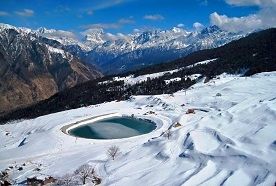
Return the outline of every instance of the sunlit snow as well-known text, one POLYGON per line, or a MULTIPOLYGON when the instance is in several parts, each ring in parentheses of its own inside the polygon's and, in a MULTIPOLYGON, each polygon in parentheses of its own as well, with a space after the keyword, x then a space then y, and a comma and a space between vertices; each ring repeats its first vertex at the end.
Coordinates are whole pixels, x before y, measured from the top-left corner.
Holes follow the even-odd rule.
POLYGON ((166 186, 177 185, 274 185, 276 178, 276 94, 275 86, 276 81, 276 72, 258 74, 251 77, 241 77, 223 74, 206 83, 199 82, 185 91, 180 91, 170 95, 146 96, 135 96, 128 101, 110 102, 52 114, 30 120, 14 121, 0 126, 0 166, 3 171, 10 166, 23 166, 23 170, 19 171, 14 168, 9 170, 10 178, 19 183, 25 181, 27 177, 35 175, 40 176, 51 176, 58 177, 75 171, 80 165, 87 163, 95 167, 96 175, 102 179, 101 185, 147 185, 151 186, 158 185, 166 186), (61 131, 62 127, 88 118, 100 116, 104 118, 114 114, 119 115, 127 115, 152 120, 158 125, 157 129, 150 133, 128 138, 112 140, 98 140, 77 138, 67 135, 61 131), (120 147, 120 154, 113 160, 107 156, 107 149, 114 145, 120 147), (169 139, 163 135, 169 128, 173 136, 169 139), (195 114, 186 114, 187 109, 195 109, 195 114), (177 122, 182 126, 174 127, 177 122))

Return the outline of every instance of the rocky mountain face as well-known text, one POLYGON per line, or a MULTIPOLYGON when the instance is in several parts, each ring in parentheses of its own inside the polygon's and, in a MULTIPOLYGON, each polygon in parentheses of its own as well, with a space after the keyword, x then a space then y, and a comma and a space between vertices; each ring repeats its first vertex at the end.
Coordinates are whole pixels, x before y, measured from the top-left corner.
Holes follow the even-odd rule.
POLYGON ((189 32, 179 28, 174 28, 170 30, 155 30, 138 33, 123 35, 124 34, 113 35, 109 33, 104 33, 103 30, 98 29, 86 36, 81 42, 68 37, 52 37, 56 31, 52 30, 42 29, 36 30, 42 35, 57 40, 65 45, 67 50, 73 53, 80 55, 87 62, 95 62, 103 74, 121 73, 158 63, 167 62, 183 57, 195 51, 206 49, 215 48, 245 36, 245 34, 239 33, 233 33, 222 30, 216 26, 212 26, 199 31, 189 32))
POLYGON ((23 28, 18 28, 8 25, 2 24, 0 27, 0 103, 0 112, 8 111, 15 108, 20 107, 48 98, 60 90, 71 87, 82 82, 102 76, 102 74, 90 65, 90 67, 84 63, 76 56, 64 50, 59 42, 42 37, 32 30, 23 28))

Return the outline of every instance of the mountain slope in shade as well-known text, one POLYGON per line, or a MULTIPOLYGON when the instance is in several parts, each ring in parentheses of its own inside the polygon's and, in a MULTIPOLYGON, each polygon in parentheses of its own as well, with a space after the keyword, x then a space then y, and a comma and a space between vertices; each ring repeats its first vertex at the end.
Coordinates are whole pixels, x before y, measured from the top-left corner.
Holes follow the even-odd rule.
POLYGON ((1 101, 0 111, 5 111, 30 104, 49 97, 58 91, 75 85, 101 76, 101 73, 84 64, 80 60, 70 53, 58 48, 46 44, 42 42, 40 37, 34 32, 28 29, 14 27, 7 25, 0 25, 0 96, 0 103, 1 101))

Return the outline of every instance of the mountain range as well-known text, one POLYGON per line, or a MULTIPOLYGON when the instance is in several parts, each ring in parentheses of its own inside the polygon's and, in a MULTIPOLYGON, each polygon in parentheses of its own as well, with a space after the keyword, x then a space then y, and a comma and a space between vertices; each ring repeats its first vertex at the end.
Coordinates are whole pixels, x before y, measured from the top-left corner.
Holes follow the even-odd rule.
POLYGON ((61 91, 47 99, 39 102, 26 108, 16 110, 13 112, 7 113, 0 118, 0 122, 24 118, 32 118, 47 114, 86 106, 99 104, 105 102, 127 100, 131 100, 132 96, 137 95, 148 95, 173 94, 180 90, 188 90, 190 86, 198 82, 207 82, 218 77, 220 74, 234 74, 242 76, 250 76, 257 73, 263 72, 276 71, 276 65, 275 61, 276 57, 276 46, 274 41, 276 40, 276 29, 273 28, 251 34, 250 35, 217 48, 198 51, 188 55, 186 57, 167 63, 163 63, 123 74, 119 74, 114 76, 107 76, 83 83, 68 89, 61 91))
POLYGON ((101 72, 105 75, 122 73, 155 64, 164 62, 168 62, 185 56, 190 53, 200 50, 219 47, 233 40, 236 40, 245 36, 247 34, 239 33, 234 33, 222 30, 216 26, 211 26, 199 31, 190 32, 179 28, 173 28, 170 30, 151 30, 139 33, 127 34, 126 35, 120 34, 114 35, 107 33, 100 29, 95 29, 81 40, 77 40, 71 37, 60 37, 60 31, 52 29, 40 28, 35 31, 41 36, 56 40, 64 45, 66 50, 67 50, 74 54, 78 54, 82 59, 88 63, 95 63, 101 72))
POLYGON ((78 40, 71 35, 64 31, 42 28, 36 30, 32 30, 28 28, 15 27, 7 24, 0 24, 0 102, 1 100, 0 112, 11 110, 15 108, 21 107, 47 98, 59 91, 76 85, 80 83, 106 75, 122 73, 159 63, 166 62, 183 57, 192 52, 204 49, 217 47, 245 36, 244 34, 227 32, 220 29, 216 26, 212 26, 199 31, 189 32, 179 28, 174 28, 170 30, 154 30, 125 35, 121 34, 113 35, 97 28, 91 33, 85 36, 82 40, 78 40))

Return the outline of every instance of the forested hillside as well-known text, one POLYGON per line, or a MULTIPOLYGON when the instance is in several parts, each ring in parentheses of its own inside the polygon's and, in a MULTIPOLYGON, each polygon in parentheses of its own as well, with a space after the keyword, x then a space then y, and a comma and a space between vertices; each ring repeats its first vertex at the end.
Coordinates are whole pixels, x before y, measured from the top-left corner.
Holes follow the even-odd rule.
POLYGON ((133 86, 123 81, 114 81, 114 77, 110 76, 84 83, 58 93, 48 99, 31 106, 8 113, 0 118, 1 123, 11 120, 25 118, 32 118, 47 114, 70 109, 117 100, 119 101, 128 99, 133 95, 144 95, 169 94, 173 93, 179 90, 186 89, 205 76, 209 79, 224 72, 229 73, 239 73, 248 76, 256 73, 276 70, 276 30, 275 28, 252 34, 247 37, 230 43, 224 46, 215 49, 203 50, 189 55, 184 58, 169 63, 157 65, 125 74, 120 75, 120 77, 132 76, 137 77, 142 75, 171 70, 176 70, 173 72, 169 72, 155 78, 149 78, 145 81, 137 82, 133 86), (208 60, 209 59, 216 59, 209 63, 192 65, 200 61, 208 60), (189 76, 195 74, 200 74, 199 78, 192 80, 189 76), (170 80, 178 77, 178 81, 171 81, 167 82, 164 80, 170 80))

